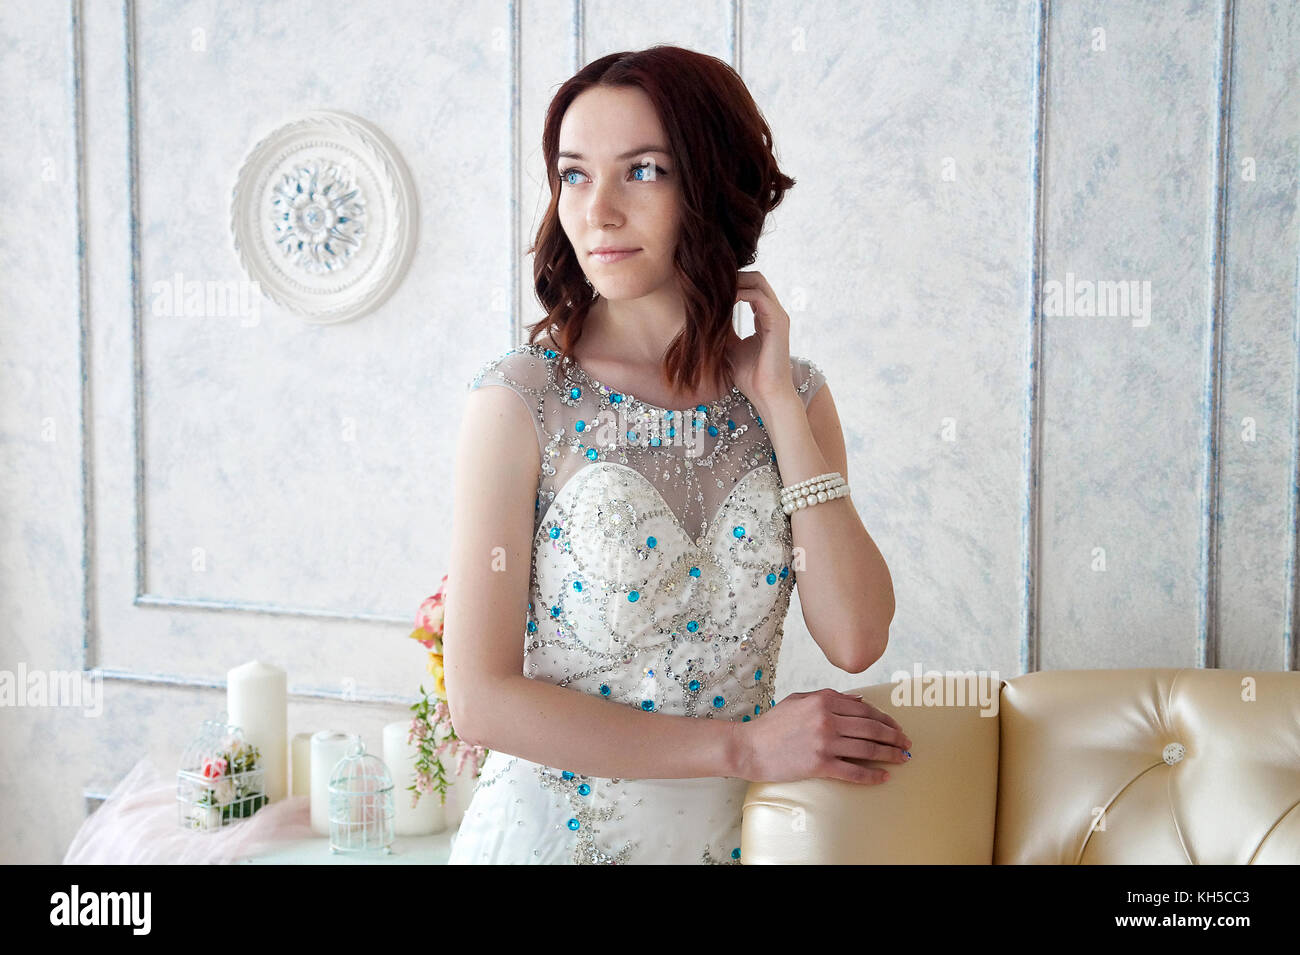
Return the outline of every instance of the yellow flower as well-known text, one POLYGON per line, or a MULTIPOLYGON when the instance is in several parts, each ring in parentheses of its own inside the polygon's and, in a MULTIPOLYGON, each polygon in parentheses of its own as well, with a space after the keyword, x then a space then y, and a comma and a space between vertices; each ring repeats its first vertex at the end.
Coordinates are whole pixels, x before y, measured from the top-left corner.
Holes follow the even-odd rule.
POLYGON ((446 698, 445 679, 445 672, 441 656, 436 654, 431 653, 427 667, 428 671, 434 678, 434 695, 439 698, 445 700, 446 698))

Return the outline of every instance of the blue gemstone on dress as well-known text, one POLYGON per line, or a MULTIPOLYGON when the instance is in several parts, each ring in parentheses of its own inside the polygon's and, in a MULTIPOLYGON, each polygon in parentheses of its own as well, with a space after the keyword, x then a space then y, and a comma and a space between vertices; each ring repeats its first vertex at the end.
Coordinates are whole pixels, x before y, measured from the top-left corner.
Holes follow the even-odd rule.
POLYGON ((700 687, 700 683, 697 679, 693 679, 689 682, 688 686, 691 691, 698 691, 700 687))
POLYGON ((653 536, 649 536, 646 541, 648 547, 654 548, 657 544, 657 539, 653 536))
POLYGON ((780 578, 785 579, 788 575, 788 567, 783 567, 780 573, 780 578))
POLYGON ((691 632, 695 632, 698 627, 697 621, 692 620, 687 623, 687 630, 691 632))
POLYGON ((713 706, 716 708, 722 708, 725 704, 725 700, 723 696, 719 695, 713 698, 713 706))
POLYGON ((665 411, 663 418, 667 419, 671 419, 674 415, 674 411, 670 410, 665 411))
POLYGON ((768 584, 774 584, 777 578, 774 573, 768 573, 766 576, 766 580, 768 584))
POLYGON ((557 527, 552 527, 549 532, 549 534, 552 539, 556 539, 560 536, 561 530, 557 527))
POLYGON ((575 387, 570 390, 570 394, 573 399, 578 399, 581 395, 581 388, 575 387))
POLYGON ((551 617, 558 617, 561 612, 561 607, 557 605, 551 607, 551 617))
POLYGON ((750 716, 746 715, 745 715, 743 716, 742 717, 742 722, 747 722, 751 720, 750 716))
POLYGON ((530 620, 527 625, 527 630, 531 633, 536 631, 536 624, 534 621, 530 620))
POLYGON ((601 684, 599 690, 601 695, 608 696, 610 693, 610 687, 606 684, 601 684))
POLYGON ((716 436, 718 433, 718 429, 714 426, 710 425, 707 430, 710 436, 716 436))
POLYGON ((573 586, 575 590, 581 592, 582 590, 582 581, 574 581, 573 586))
POLYGON ((628 598, 629 602, 636 602, 639 598, 639 591, 633 590, 628 594, 628 598))
POLYGON ((704 404, 697 405, 696 410, 702 412, 707 412, 707 408, 704 404))
POLYGON ((590 794, 591 788, 589 784, 583 783, 578 788, 578 794, 585 796, 590 794))
POLYGON ((771 706, 775 706, 775 701, 774 699, 770 699, 769 704, 771 706))
POLYGON ((587 450, 586 455, 589 460, 595 461, 598 457, 598 453, 596 449, 592 448, 587 450))
POLYGON ((641 708, 646 711, 654 710, 654 700, 647 699, 642 701, 641 708))
POLYGON ((574 428, 576 432, 581 432, 585 431, 586 424, 584 420, 580 419, 575 422, 574 428))
POLYGON ((571 771, 566 770, 562 772, 562 776, 565 780, 569 780, 573 778, 575 774, 571 771))
POLYGON ((550 349, 546 349, 544 353, 548 359, 556 357, 557 353, 556 351, 550 349))
POLYGON ((570 818, 567 824, 568 828, 575 831, 580 828, 580 822, 575 818, 570 818))
POLYGON ((774 464, 777 460, 777 457, 774 451, 770 455, 770 459, 774 464))
POLYGON ((610 393, 609 400, 613 403, 620 403, 623 399, 623 395, 619 393, 610 393))
POLYGON ((732 850, 731 854, 732 858, 737 859, 741 858, 741 851, 740 847, 737 847, 732 850))
POLYGON ((737 526, 733 528, 733 535, 737 538, 744 538, 745 530, 743 526, 737 526))
POLYGON ((736 427, 734 420, 728 418, 727 425, 729 430, 734 430, 736 427))
POLYGON ((661 443, 661 438, 655 437, 651 439, 651 445, 655 447, 659 447, 661 443))
POLYGON ((675 427, 669 427, 668 432, 668 437, 674 437, 676 432, 675 427))
POLYGON ((754 675, 754 680, 760 680, 762 676, 762 672, 761 668, 756 668, 754 675))
POLYGON ((629 441, 634 441, 637 439, 636 432, 629 430, 626 434, 629 441))
POLYGON ((756 704, 754 710, 755 715, 761 715, 761 706, 756 704))
POLYGON ((700 569, 697 567, 692 567, 689 572, 690 576, 698 578, 700 575, 700 569))

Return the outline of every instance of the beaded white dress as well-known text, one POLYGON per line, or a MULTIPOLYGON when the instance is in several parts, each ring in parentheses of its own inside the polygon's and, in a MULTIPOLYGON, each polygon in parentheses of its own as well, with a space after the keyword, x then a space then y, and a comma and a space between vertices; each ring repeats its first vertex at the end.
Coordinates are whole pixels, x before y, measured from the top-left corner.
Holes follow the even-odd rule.
MULTIPOLYGON (((791 524, 780 503, 780 478, 771 442, 751 402, 736 388, 713 403, 680 410, 655 407, 604 385, 551 349, 526 343, 483 365, 467 387, 505 386, 519 395, 533 416, 540 452, 528 608, 521 630, 525 676, 602 697, 611 704, 698 718, 749 721, 775 705, 775 670, 794 579, 791 524)), ((608 778, 584 775, 494 750, 487 757, 451 849, 449 864, 740 863, 740 814, 748 782, 739 778, 608 778)), ((791 358, 792 380, 806 406, 826 378, 813 361, 791 358)))

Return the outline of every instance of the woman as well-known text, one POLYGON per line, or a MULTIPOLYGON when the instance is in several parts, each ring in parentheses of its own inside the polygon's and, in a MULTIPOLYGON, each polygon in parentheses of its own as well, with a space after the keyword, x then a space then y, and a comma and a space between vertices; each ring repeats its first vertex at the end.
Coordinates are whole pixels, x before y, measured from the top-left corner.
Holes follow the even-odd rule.
POLYGON ((472 381, 458 450, 444 650, 450 710, 459 735, 491 749, 453 845, 451 863, 739 863, 741 810, 748 781, 823 777, 874 784, 888 773, 855 761, 903 762, 910 742, 893 719, 857 697, 827 689, 775 699, 775 668, 797 565, 805 620, 829 660, 854 673, 865 669, 883 653, 894 608, 889 572, 847 497, 845 449, 833 403, 816 364, 789 355, 789 319, 760 273, 737 271, 753 262, 765 217, 794 183, 776 167, 768 127, 736 72, 715 57, 665 46, 599 58, 562 86, 549 108, 542 141, 552 197, 535 246, 535 289, 548 314, 531 329, 530 342, 485 364, 472 381), (754 308, 756 333, 741 341, 730 321, 737 300, 754 308), (787 514, 782 488, 805 493, 815 494, 787 514))

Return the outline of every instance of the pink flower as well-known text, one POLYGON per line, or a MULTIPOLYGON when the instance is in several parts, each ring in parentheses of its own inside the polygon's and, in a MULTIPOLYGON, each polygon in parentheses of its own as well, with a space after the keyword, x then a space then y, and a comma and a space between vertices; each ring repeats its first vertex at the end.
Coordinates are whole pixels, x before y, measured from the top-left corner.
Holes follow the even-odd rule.
POLYGON ((429 597, 420 607, 416 617, 416 625, 418 629, 425 631, 434 636, 441 636, 445 613, 444 605, 441 598, 429 597))
POLYGON ((217 779, 226 773, 227 763, 225 759, 218 757, 213 758, 204 758, 202 765, 202 774, 204 778, 213 779, 217 779))
POLYGON ((458 775, 462 773, 466 759, 472 752, 470 745, 465 745, 461 747, 457 760, 457 767, 456 771, 458 775))

